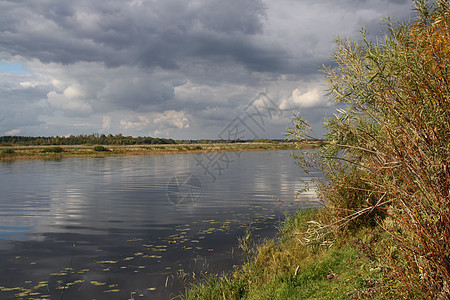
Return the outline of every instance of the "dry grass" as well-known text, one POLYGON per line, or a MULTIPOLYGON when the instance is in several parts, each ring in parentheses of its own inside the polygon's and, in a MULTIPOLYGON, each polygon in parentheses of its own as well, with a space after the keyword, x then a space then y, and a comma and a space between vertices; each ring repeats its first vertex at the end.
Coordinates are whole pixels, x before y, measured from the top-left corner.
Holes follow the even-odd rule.
MULTIPOLYGON (((292 143, 223 143, 219 144, 192 144, 160 145, 119 146, 114 145, 104 146, 109 151, 95 151, 93 146, 75 145, 77 146, 57 146, 64 150, 61 152, 56 152, 48 151, 56 146, 16 146, 0 147, 0 161, 9 161, 25 159, 56 159, 72 157, 97 157, 118 156, 141 155, 176 154, 177 153, 198 153, 213 152, 246 151, 271 150, 281 150, 292 149, 296 146, 292 143), (2 149, 12 149, 14 153, 2 153, 2 149)), ((305 148, 314 147, 310 145, 304 145, 305 148)))

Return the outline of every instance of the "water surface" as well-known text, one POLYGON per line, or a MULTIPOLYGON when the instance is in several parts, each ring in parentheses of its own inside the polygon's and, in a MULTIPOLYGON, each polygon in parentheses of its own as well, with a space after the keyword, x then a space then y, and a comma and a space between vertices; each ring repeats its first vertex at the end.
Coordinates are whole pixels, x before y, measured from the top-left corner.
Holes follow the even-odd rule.
POLYGON ((243 235, 247 227, 251 226, 256 238, 273 235, 279 222, 287 213, 313 205, 309 200, 315 200, 314 193, 307 194, 301 199, 295 198, 295 192, 303 186, 299 179, 309 179, 289 156, 292 151, 256 151, 258 152, 158 155, 148 156, 92 158, 71 158, 54 161, 17 161, 0 163, 0 280, 0 299, 13 299, 17 297, 43 299, 167 299, 182 292, 184 288, 182 279, 186 274, 230 271, 233 265, 242 262, 237 250, 238 237, 243 235))

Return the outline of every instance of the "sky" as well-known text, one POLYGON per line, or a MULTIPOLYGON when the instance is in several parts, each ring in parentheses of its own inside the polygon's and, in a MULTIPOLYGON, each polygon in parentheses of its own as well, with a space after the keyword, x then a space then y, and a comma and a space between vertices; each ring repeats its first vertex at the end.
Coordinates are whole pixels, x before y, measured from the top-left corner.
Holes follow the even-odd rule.
POLYGON ((308 120, 319 138, 323 133, 322 120, 337 109, 326 94, 326 78, 318 69, 324 65, 331 65, 337 36, 361 39, 360 29, 364 27, 372 40, 384 36, 386 27, 383 20, 387 17, 404 21, 413 20, 412 2, 406 0, 162 0, 0 0, 0 135, 47 136, 62 136, 97 133, 160 137, 179 139, 256 138, 284 138, 284 134, 292 122, 293 113, 299 113, 308 120))

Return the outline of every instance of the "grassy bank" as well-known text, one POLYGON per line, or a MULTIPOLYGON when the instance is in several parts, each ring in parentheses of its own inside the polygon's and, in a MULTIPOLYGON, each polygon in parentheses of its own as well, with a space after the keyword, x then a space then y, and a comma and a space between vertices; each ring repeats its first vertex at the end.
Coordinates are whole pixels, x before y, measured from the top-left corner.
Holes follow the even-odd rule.
POLYGON ((382 245, 387 236, 378 228, 363 228, 359 230, 345 235, 329 236, 325 239, 317 239, 317 232, 314 232, 315 220, 320 217, 321 211, 310 211, 308 212, 299 212, 294 216, 287 219, 277 239, 271 240, 258 247, 256 256, 231 274, 209 277, 201 283, 192 286, 185 295, 185 299, 313 299, 358 299, 362 298, 381 299, 391 298, 397 299, 402 297, 390 283, 388 271, 381 262, 376 259, 376 253, 382 251, 382 245), (306 232, 312 236, 305 235, 306 232))
MULTIPOLYGON (((229 143, 207 144, 178 144, 156 145, 120 146, 114 145, 106 146, 82 145, 68 146, 64 145, 58 146, 8 146, 0 147, 0 161, 8 161, 24 159, 56 159, 70 157, 97 157, 116 156, 139 155, 169 154, 182 153, 194 153, 230 151, 247 151, 270 150, 283 150, 294 149, 295 145, 291 143, 278 142, 264 143, 249 142, 247 143, 229 143)), ((300 148, 312 148, 316 144, 305 144, 300 148)))

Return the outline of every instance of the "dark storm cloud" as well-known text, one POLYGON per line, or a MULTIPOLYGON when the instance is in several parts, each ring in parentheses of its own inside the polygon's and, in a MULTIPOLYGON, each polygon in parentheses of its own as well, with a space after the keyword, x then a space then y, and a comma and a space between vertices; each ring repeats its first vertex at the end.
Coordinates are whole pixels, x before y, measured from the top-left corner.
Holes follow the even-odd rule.
MULTIPOLYGON (((0 0, 0 57, 1 61, 22 63, 31 73, 22 77, 4 73, 0 87, 0 134, 20 131, 25 134, 73 134, 99 132, 120 132, 131 135, 162 135, 178 138, 192 136, 201 137, 214 137, 232 120, 239 115, 249 102, 261 91, 267 91, 274 101, 288 110, 300 110, 311 117, 314 124, 318 124, 325 111, 332 112, 334 108, 326 105, 326 99, 321 93, 324 79, 318 70, 320 66, 330 64, 336 36, 360 39, 359 29, 366 27, 370 38, 376 39, 385 29, 382 19, 388 17, 404 21, 411 13, 411 2, 399 0, 342 1, 290 0, 102 0, 93 1, 81 0, 66 1, 47 0, 0 0)), ((272 132, 285 130, 292 116, 287 112, 276 125, 272 132)))
POLYGON ((6 2, 1 5, 3 11, 0 26, 0 50, 27 58, 36 58, 43 62, 54 62, 68 64, 79 62, 102 62, 109 66, 132 65, 169 69, 178 68, 181 61, 187 57, 228 57, 245 64, 250 68, 260 68, 260 57, 266 60, 277 59, 278 52, 269 51, 255 47, 249 37, 262 32, 264 14, 265 10, 264 5, 259 0, 243 1, 224 1, 192 2, 177 0, 155 1, 80 1, 62 2, 34 0, 30 1, 6 2), (253 51, 256 55, 250 59, 242 53, 253 51))
MULTIPOLYGON (((305 45, 298 45, 298 52, 294 53, 289 44, 266 40, 262 40, 268 20, 266 15, 267 7, 261 0, 202 1, 167 0, 163 1, 87 1, 83 0, 73 1, 31 0, 27 1, 6 1, 1 4, 0 39, 0 51, 30 59, 37 59, 45 63, 55 62, 65 64, 73 64, 79 62, 99 62, 111 67, 118 67, 123 65, 176 70, 182 68, 186 61, 197 59, 213 64, 235 64, 243 66, 251 71, 288 74, 293 73, 304 74, 317 71, 317 65, 324 62, 319 59, 311 57, 316 49, 315 41, 321 39, 320 24, 315 24, 312 18, 309 24, 301 25, 303 20, 308 18, 308 11, 298 11, 298 24, 302 27, 292 29, 305 45)), ((302 9, 309 9, 321 4, 324 8, 336 6, 340 11, 381 10, 386 1, 362 1, 349 0, 340 2, 318 3, 314 1, 292 1, 292 4, 303 3, 302 9)), ((355 16, 361 20, 361 26, 368 25, 378 32, 381 27, 371 19, 372 24, 364 23, 363 16, 355 16)), ((399 0, 387 1, 402 4, 399 0)), ((321 16, 317 16, 316 20, 323 21, 321 16)), ((332 33, 334 28, 328 28, 332 33)))
POLYGON ((129 82, 122 80, 111 80, 106 88, 102 92, 100 95, 102 99, 108 99, 108 104, 113 104, 117 107, 131 109, 133 110, 142 109, 143 106, 153 104, 158 104, 171 99, 174 97, 174 89, 170 83, 167 83, 156 80, 149 81, 148 78, 137 78, 129 82))

